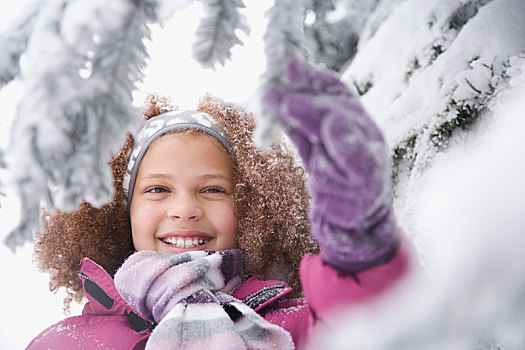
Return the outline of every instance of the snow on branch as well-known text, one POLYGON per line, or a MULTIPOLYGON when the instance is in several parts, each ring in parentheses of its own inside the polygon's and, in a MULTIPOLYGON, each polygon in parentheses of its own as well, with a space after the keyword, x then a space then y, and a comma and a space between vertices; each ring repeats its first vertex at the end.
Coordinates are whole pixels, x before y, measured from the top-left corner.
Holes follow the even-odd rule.
POLYGON ((244 7, 243 0, 202 0, 205 14, 201 20, 196 32, 196 41, 193 46, 193 57, 206 68, 214 68, 217 63, 224 65, 226 61, 231 58, 231 50, 234 45, 243 44, 235 31, 240 30, 246 34, 249 34, 250 30, 245 17, 239 10, 244 7))
MULTIPOLYGON (((305 5, 304 0, 276 0, 274 5, 267 13, 269 19, 266 31, 264 35, 264 42, 266 61, 266 69, 261 78, 262 82, 258 90, 259 95, 263 95, 270 86, 282 84, 286 65, 293 58, 305 58, 305 45, 303 37, 305 13, 305 5)), ((270 114, 264 111, 262 107, 255 107, 260 110, 255 112, 258 117, 255 133, 255 141, 258 146, 265 148, 271 144, 275 128, 280 125, 270 114)))
POLYGON ((0 33, 0 46, 3 50, 0 50, 0 89, 16 77, 20 71, 19 61, 22 54, 26 47, 29 35, 32 29, 35 18, 42 1, 35 1, 30 3, 24 10, 10 25, 6 31, 0 33))
POLYGON ((141 79, 147 56, 144 40, 151 36, 145 23, 150 19, 152 3, 145 1, 60 0, 41 3, 25 49, 26 63, 22 72, 24 91, 12 129, 12 142, 6 155, 13 182, 18 190, 22 206, 20 225, 6 238, 6 244, 13 249, 32 238, 32 230, 38 227, 41 204, 66 210, 74 209, 84 199, 97 207, 110 200, 113 194, 112 177, 108 162, 124 142, 127 130, 132 132, 140 120, 139 113, 132 106, 132 93, 136 83, 141 79))
POLYGON ((292 58, 304 58, 305 54, 305 44, 303 41, 303 34, 305 10, 305 5, 303 0, 276 0, 274 6, 268 11, 269 22, 264 37, 265 54, 267 62, 267 68, 263 76, 264 84, 278 84, 282 82, 283 74, 286 65, 292 58))

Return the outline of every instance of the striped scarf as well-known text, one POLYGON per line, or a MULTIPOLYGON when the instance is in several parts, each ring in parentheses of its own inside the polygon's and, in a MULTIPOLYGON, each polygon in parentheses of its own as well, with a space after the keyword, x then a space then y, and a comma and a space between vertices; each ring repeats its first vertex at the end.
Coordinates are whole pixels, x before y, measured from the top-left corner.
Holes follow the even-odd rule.
POLYGON ((115 284, 122 297, 144 318, 155 320, 158 324, 146 344, 146 349, 294 349, 290 334, 283 329, 268 322, 245 304, 229 295, 241 282, 242 255, 239 250, 227 250, 218 252, 194 251, 171 255, 164 255, 151 251, 136 252, 127 259, 115 275, 115 284))

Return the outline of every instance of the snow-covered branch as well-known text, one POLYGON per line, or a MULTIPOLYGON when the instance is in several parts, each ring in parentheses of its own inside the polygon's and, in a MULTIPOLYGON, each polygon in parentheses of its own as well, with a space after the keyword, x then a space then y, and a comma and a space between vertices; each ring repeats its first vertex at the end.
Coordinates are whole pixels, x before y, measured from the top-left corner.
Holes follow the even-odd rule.
MULTIPOLYGON (((262 81, 258 93, 262 95, 271 85, 280 85, 285 75, 284 71, 287 63, 294 58, 305 58, 305 45, 303 37, 305 9, 305 5, 304 0, 276 0, 274 5, 267 13, 269 19, 266 31, 264 35, 264 42, 266 61, 266 69, 261 78, 262 81)), ((257 127, 255 133, 255 141, 260 147, 267 148, 271 143, 273 138, 274 130, 280 124, 260 107, 256 114, 258 116, 257 127)))
POLYGON ((243 0, 202 0, 204 7, 205 15, 201 20, 196 32, 196 41, 193 46, 193 57, 205 67, 210 68, 214 68, 217 63, 224 65, 226 61, 231 58, 231 50, 234 45, 243 44, 235 31, 240 30, 249 35, 250 30, 245 17, 239 10, 244 7, 243 0))
POLYGON ((303 35, 305 8, 304 0, 276 0, 274 6, 268 11, 269 22, 264 36, 265 54, 267 62, 267 67, 263 76, 264 84, 279 84, 283 78, 283 74, 284 68, 289 61, 294 58, 304 58, 305 54, 305 45, 303 35))
POLYGON ((19 62, 22 54, 26 48, 28 39, 34 23, 34 21, 39 9, 42 5, 42 0, 38 0, 29 3, 24 10, 10 25, 5 32, 0 33, 0 47, 2 48, 0 51, 0 89, 16 77, 20 71, 20 66, 19 62))
POLYGON ((139 114, 132 106, 132 95, 136 82, 140 80, 147 56, 144 40, 149 38, 149 30, 146 25, 152 4, 145 1, 130 2, 125 0, 105 1, 82 0, 70 1, 45 2, 39 11, 25 51, 27 64, 22 72, 24 94, 18 108, 12 131, 12 142, 9 149, 8 160, 13 181, 18 189, 22 205, 21 223, 6 239, 7 245, 13 248, 32 238, 32 231, 38 224, 41 201, 55 207, 66 210, 74 208, 84 199, 97 207, 110 200, 113 193, 112 178, 108 162, 124 142, 126 131, 132 130, 139 121, 139 114))

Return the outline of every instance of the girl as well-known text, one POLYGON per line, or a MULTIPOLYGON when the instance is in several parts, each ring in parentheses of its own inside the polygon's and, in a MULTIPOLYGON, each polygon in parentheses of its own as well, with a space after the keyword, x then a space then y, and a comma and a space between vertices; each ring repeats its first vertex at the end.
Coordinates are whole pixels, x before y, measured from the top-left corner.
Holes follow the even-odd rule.
POLYGON ((112 162, 115 191, 114 201, 101 208, 94 208, 85 202, 78 211, 44 216, 44 231, 37 236, 35 253, 42 269, 51 273, 51 290, 66 287, 70 296, 66 303, 87 299, 82 315, 68 318, 46 329, 31 342, 27 349, 89 349, 93 348, 136 349, 145 348, 186 349, 284 349, 301 348, 311 342, 320 325, 328 327, 336 309, 371 300, 395 284, 408 270, 408 254, 399 237, 391 207, 387 150, 382 135, 343 83, 331 74, 293 60, 288 67, 288 84, 268 91, 265 101, 269 110, 280 120, 297 149, 307 171, 311 204, 305 185, 305 174, 283 142, 277 141, 266 151, 256 149, 252 143, 253 117, 237 106, 209 97, 204 98, 196 111, 174 111, 161 99, 151 98, 146 122, 134 141, 130 139, 112 162))

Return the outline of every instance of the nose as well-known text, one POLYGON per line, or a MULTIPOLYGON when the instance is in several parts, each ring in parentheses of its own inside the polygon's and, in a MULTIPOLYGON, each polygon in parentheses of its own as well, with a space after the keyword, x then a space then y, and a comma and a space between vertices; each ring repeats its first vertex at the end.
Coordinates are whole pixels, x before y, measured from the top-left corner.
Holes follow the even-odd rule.
POLYGON ((170 202, 167 211, 167 216, 172 219, 189 220, 199 220, 203 215, 203 211, 201 206, 199 202, 195 197, 188 194, 178 194, 180 195, 173 196, 173 198, 170 202))

